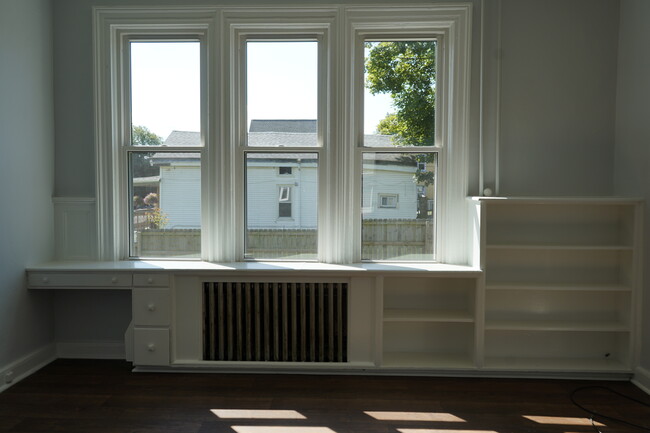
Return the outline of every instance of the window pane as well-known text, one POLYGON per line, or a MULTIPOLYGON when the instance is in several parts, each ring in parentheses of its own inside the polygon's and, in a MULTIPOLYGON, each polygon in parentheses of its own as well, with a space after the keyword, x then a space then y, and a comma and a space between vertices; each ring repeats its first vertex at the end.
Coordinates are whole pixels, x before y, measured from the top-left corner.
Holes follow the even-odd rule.
POLYGON ((411 146, 430 146, 435 144, 436 51, 436 40, 428 41, 374 41, 365 43, 364 81, 365 85, 364 104, 364 146, 373 147, 390 145, 411 146))
POLYGON ((306 41, 247 42, 247 96, 248 142, 249 146, 317 146, 318 57, 318 43, 306 41))
POLYGON ((362 260, 381 260, 428 261, 434 260, 434 250, 435 180, 437 161, 437 153, 406 153, 371 152, 363 154, 362 195, 362 260))
POLYGON ((311 260, 317 259, 318 167, 318 153, 291 154, 273 153, 246 153, 246 226, 245 257, 249 259, 266 259, 311 260), (280 171, 279 167, 287 167, 291 169, 280 171))
POLYGON ((200 257, 201 243, 200 157, 198 153, 162 152, 131 152, 129 156, 130 174, 130 189, 132 198, 131 257, 166 257, 195 258, 200 257))
POLYGON ((142 128, 149 134, 132 135, 132 145, 142 145, 161 144, 174 131, 200 131, 200 42, 146 42, 131 42, 131 102, 132 106, 131 119, 133 129, 142 128))

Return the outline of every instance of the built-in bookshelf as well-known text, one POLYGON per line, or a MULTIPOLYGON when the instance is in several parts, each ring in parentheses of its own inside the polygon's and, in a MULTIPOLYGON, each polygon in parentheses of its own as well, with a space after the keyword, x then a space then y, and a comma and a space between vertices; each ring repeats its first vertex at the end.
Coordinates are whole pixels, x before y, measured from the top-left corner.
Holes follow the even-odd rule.
POLYGON ((383 344, 382 367, 389 367, 451 369, 475 368, 476 298, 478 277, 474 276, 468 277, 387 277, 383 278, 383 344))
POLYGON ((499 199, 479 199, 482 227, 482 267, 485 273, 483 368, 496 370, 630 371, 635 352, 636 318, 640 248, 640 207, 638 201, 619 199, 499 199))

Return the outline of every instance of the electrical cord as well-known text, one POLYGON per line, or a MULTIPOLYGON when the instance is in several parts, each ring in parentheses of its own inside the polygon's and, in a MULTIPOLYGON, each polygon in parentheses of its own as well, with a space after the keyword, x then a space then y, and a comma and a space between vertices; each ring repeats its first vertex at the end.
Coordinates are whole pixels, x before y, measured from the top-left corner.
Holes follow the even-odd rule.
POLYGON ((584 386, 576 389, 571 393, 570 398, 573 404, 582 410, 590 414, 592 426, 597 433, 602 433, 595 424, 594 417, 596 417, 620 423, 635 428, 647 431, 650 431, 650 427, 636 424, 626 420, 614 417, 589 409, 577 402, 575 398, 577 393, 582 391, 599 389, 606 391, 643 406, 650 408, 650 404, 624 394, 607 387, 601 386, 584 386))

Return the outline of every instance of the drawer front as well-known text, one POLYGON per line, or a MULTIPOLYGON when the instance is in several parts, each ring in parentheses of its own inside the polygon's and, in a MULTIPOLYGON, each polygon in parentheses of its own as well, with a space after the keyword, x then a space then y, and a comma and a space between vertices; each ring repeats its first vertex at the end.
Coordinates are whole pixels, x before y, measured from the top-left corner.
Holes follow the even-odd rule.
POLYGON ((132 300, 133 320, 135 326, 169 326, 171 321, 171 295, 169 289, 162 289, 134 288, 132 294, 132 300))
POLYGON ((150 366, 166 366, 170 364, 170 338, 169 329, 165 328, 149 328, 141 329, 136 327, 134 330, 134 351, 133 353, 135 365, 150 366))
POLYGON ((169 287, 169 274, 134 274, 133 279, 133 285, 137 287, 169 287))
POLYGON ((129 288, 132 284, 132 275, 129 273, 57 273, 38 272, 34 273, 30 273, 28 277, 28 283, 30 287, 68 287, 72 288, 79 287, 112 287, 129 288))

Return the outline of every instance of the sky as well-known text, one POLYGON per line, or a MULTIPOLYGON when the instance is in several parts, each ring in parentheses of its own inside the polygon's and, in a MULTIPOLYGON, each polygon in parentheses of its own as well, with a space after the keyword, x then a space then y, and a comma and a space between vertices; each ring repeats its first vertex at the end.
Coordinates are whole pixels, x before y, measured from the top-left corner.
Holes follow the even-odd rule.
MULTIPOLYGON (((145 126, 165 140, 172 130, 200 131, 200 47, 198 42, 132 42, 131 47, 132 125, 145 126)), ((317 119, 317 42, 247 42, 247 119, 317 119)), ((371 95, 365 90, 364 134, 372 134, 377 124, 391 109, 391 99, 389 95, 371 95)))

